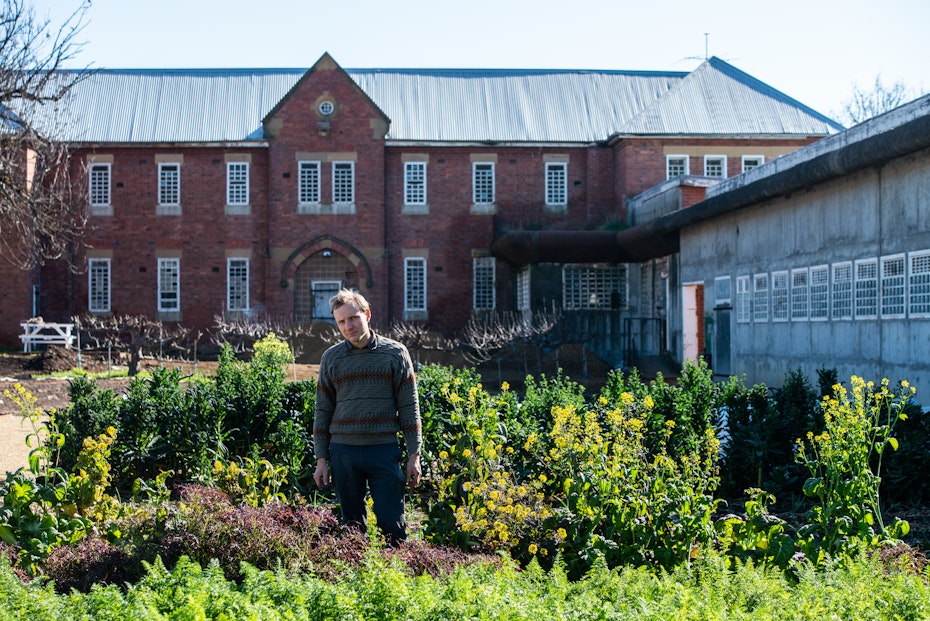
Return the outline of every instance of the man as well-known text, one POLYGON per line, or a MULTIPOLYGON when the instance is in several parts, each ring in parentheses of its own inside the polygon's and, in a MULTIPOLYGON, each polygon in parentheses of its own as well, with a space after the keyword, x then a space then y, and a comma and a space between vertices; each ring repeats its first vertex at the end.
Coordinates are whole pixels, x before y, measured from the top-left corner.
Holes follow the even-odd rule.
POLYGON ((330 308, 339 330, 345 340, 329 348, 322 356, 318 379, 313 434, 317 464, 313 479, 319 487, 326 487, 332 481, 344 522, 364 530, 367 526, 366 488, 371 493, 377 524, 390 545, 405 541, 407 534, 404 513, 405 476, 401 468, 401 454, 397 434, 402 432, 408 454, 406 469, 406 483, 415 488, 421 477, 419 454, 422 435, 416 380, 409 352, 403 344, 373 333, 369 325, 371 314, 369 303, 359 292, 343 289, 330 299, 330 308))

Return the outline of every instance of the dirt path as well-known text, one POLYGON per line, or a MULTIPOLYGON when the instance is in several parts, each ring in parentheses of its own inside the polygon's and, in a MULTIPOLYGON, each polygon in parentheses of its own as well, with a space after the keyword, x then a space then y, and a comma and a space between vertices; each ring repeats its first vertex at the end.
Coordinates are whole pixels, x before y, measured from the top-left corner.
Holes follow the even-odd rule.
POLYGON ((7 472, 13 472, 21 467, 27 467, 29 450, 26 444, 26 436, 32 433, 32 425, 17 415, 0 415, 0 478, 5 477, 7 472))

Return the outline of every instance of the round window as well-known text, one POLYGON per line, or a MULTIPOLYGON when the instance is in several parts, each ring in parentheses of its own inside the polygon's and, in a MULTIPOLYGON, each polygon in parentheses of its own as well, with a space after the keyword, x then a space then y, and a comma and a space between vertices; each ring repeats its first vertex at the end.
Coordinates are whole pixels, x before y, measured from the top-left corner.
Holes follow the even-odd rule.
POLYGON ((319 111, 322 115, 327 116, 331 115, 334 111, 334 106, 333 102, 327 100, 320 103, 319 106, 319 111))

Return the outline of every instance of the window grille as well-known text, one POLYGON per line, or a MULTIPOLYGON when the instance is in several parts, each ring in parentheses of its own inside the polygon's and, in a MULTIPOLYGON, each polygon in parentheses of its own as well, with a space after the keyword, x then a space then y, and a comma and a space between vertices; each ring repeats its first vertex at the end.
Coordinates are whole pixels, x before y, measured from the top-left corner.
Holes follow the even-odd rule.
POLYGON ((873 319, 877 317, 878 309, 878 265, 876 259, 856 260, 854 265, 855 273, 855 319, 873 319))
POLYGON ((301 161, 298 165, 298 200, 300 204, 318 204, 321 200, 320 184, 321 178, 321 166, 319 161, 301 161))
POLYGON ((354 187, 354 162, 333 162, 333 204, 351 204, 355 202, 354 187))
POLYGON ((563 267, 563 305, 566 310, 604 310, 626 308, 628 296, 627 269, 625 265, 621 266, 585 265, 572 264, 563 267))
POLYGON ((667 179, 670 179, 674 177, 688 175, 689 173, 689 160, 688 156, 678 155, 670 155, 666 157, 667 167, 667 179))
POLYGON ((773 322, 784 322, 789 320, 789 276, 787 271, 772 272, 772 318, 773 322))
POLYGON ((909 316, 914 317, 930 317, 930 251, 922 251, 909 254, 908 300, 909 304, 909 316))
POLYGON ((704 175, 710 177, 715 177, 726 178, 726 156, 705 156, 704 165, 704 175))
POLYGON ((89 198, 91 206, 109 206, 111 203, 111 166, 108 164, 91 164, 89 172, 89 198))
POLYGON ((418 257, 405 258, 404 266, 405 282, 405 311, 426 311, 426 259, 418 257))
POLYGON ((180 260, 176 258, 158 259, 158 311, 177 311, 180 309, 179 300, 180 278, 179 280, 179 266, 180 260))
POLYGON ((245 311, 249 309, 249 273, 250 261, 246 258, 230 258, 227 262, 227 309, 232 312, 239 311, 245 311))
POLYGON ((517 299, 517 310, 522 312, 531 311, 530 290, 530 269, 527 265, 517 273, 517 285, 516 289, 517 299))
POLYGON ((89 296, 88 303, 88 310, 92 313, 106 313, 110 311, 111 297, 111 288, 110 271, 111 263, 110 259, 89 259, 88 270, 88 277, 89 281, 88 292, 89 296))
POLYGON ((426 162, 406 162, 404 168, 405 173, 404 180, 405 184, 404 191, 404 203, 407 205, 426 205, 426 162))
POLYGON ((755 274, 753 277, 753 307, 752 309, 753 321, 758 322, 767 322, 769 311, 769 278, 767 273, 755 274))
POLYGON ((810 267, 810 319, 822 321, 828 319, 829 315, 829 296, 830 292, 829 281, 829 267, 825 265, 810 267))
POLYGON ((473 202, 476 204, 493 204, 495 200, 495 190, 494 167, 494 163, 473 163, 473 202))
POLYGON ((750 281, 750 277, 747 275, 736 277, 736 311, 738 323, 748 323, 751 319, 751 304, 750 281))
POLYGON ((473 308, 476 310, 493 310, 496 304, 495 285, 495 273, 496 265, 494 257, 481 257, 473 259, 473 308))
POLYGON ((881 280, 881 318, 904 318, 906 311, 905 296, 906 298, 905 257, 902 253, 901 255, 882 257, 880 262, 881 280))
POLYGON ((180 165, 176 163, 169 164, 163 163, 159 165, 159 204, 165 206, 176 206, 180 204, 180 165))
POLYGON ((809 276, 807 268, 791 269, 791 321, 805 321, 809 319, 809 303, 810 297, 809 276))
POLYGON ((545 198, 547 206, 561 206, 567 204, 567 164, 563 163, 547 163, 545 167, 546 179, 546 193, 545 198))
POLYGON ((832 265, 832 293, 831 316, 833 320, 847 320, 853 318, 853 267, 851 262, 836 263, 832 265))
POLYGON ((227 205, 249 205, 249 163, 245 162, 227 162, 227 205))

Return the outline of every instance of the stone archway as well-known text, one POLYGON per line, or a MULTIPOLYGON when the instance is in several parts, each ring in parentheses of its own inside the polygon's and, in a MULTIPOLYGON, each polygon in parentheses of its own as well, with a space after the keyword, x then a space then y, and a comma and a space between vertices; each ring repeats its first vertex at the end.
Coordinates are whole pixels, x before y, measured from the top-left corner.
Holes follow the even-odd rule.
POLYGON ((293 276, 294 290, 294 318, 297 322, 328 321, 332 320, 328 304, 329 299, 341 288, 358 289, 358 270, 347 257, 329 249, 317 251, 297 266, 293 276))

